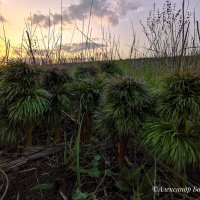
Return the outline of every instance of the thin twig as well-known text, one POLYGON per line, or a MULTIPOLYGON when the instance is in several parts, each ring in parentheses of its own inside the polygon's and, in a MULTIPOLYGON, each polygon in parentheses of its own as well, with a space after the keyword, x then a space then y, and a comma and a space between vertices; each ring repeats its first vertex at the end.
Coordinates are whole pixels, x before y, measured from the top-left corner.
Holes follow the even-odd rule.
POLYGON ((2 169, 0 172, 5 176, 6 180, 6 187, 4 192, 1 198, 0 199, 1 200, 3 200, 7 192, 9 185, 9 180, 6 174, 2 169))
POLYGON ((29 46, 29 50, 32 57, 33 63, 36 64, 36 62, 33 51, 32 46, 32 44, 29 33, 27 30, 26 33, 28 38, 29 46))

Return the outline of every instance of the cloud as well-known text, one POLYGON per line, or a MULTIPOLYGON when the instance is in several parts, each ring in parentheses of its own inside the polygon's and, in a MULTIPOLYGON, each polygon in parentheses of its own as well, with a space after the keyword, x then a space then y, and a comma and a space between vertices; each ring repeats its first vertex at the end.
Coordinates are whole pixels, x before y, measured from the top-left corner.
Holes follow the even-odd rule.
MULTIPOLYGON (((62 45, 62 50, 68 52, 77 52, 87 49, 87 50, 92 49, 102 48, 102 44, 100 43, 96 43, 88 42, 87 45, 84 43, 78 43, 66 44, 62 45)), ((103 45, 104 48, 107 45, 103 45)))
MULTIPOLYGON (((88 42, 86 46, 86 43, 74 43, 70 44, 68 43, 62 45, 62 51, 67 53, 72 52, 76 53, 84 50, 91 50, 100 48, 105 47, 106 47, 106 45, 99 43, 88 42)), ((57 47, 54 50, 50 49, 51 50, 43 49, 33 49, 34 54, 37 55, 44 56, 44 58, 47 54, 48 53, 56 53, 59 48, 59 46, 55 46, 57 47)), ((21 52, 21 48, 17 47, 14 47, 11 54, 19 56, 20 54, 21 53, 24 55, 28 53, 26 49, 22 49, 22 52, 21 52)))
MULTIPOLYGON (((111 25, 117 25, 119 22, 121 17, 125 17, 127 13, 131 11, 136 11, 140 8, 140 4, 138 2, 129 0, 119 0, 115 1, 107 0, 95 0, 93 1, 92 10, 92 15, 93 17, 106 19, 111 25)), ((80 0, 78 4, 73 4, 63 9, 63 13, 62 18, 64 24, 67 23, 71 23, 75 20, 83 20, 83 18, 88 18, 89 16, 91 5, 91 0, 80 0)), ((50 16, 49 15, 45 15, 41 13, 37 13, 33 14, 32 18, 28 18, 34 23, 44 27, 48 27, 49 25, 49 17, 50 17, 54 24, 56 25, 60 23, 61 16, 60 13, 51 13, 50 16)))

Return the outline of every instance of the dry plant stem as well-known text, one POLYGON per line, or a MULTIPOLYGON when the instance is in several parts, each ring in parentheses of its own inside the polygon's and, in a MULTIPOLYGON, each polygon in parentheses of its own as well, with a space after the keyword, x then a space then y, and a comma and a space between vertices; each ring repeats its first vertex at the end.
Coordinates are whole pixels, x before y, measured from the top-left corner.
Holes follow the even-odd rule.
POLYGON ((93 195, 97 194, 99 189, 102 185, 103 184, 104 184, 106 176, 106 171, 105 169, 104 174, 101 180, 97 186, 94 192, 91 193, 90 196, 89 200, 93 198, 93 195))
POLYGON ((84 35, 85 39, 93 43, 94 45, 95 46, 99 49, 103 51, 103 48, 101 47, 97 44, 85 34, 81 31, 83 30, 80 30, 76 25, 76 29, 82 34, 83 37, 84 35))
MULTIPOLYGON (((133 52, 136 42, 136 36, 134 31, 133 24, 132 20, 131 19, 132 32, 132 36, 133 38, 130 51, 130 69, 132 66, 132 56, 133 52)), ((135 60, 135 57, 134 58, 135 60)))
POLYGON ((62 135, 61 126, 59 126, 55 128, 54 136, 56 143, 59 143, 61 140, 62 135))
POLYGON ((120 50, 120 37, 119 35, 118 40, 116 46, 116 50, 115 51, 116 53, 114 54, 117 54, 119 60, 121 60, 122 59, 120 55, 119 48, 120 50))
POLYGON ((21 40, 20 53, 20 58, 24 57, 23 56, 23 50, 24 44, 23 46, 24 36, 24 29, 23 31, 21 40))
POLYGON ((9 185, 9 180, 6 174, 2 169, 0 172, 3 173, 4 177, 5 175, 6 181, 6 187, 4 192, 1 198, 0 199, 1 200, 3 200, 7 192, 9 185))
MULTIPOLYGON (((178 172, 177 171, 174 166, 173 168, 172 168, 163 163, 164 162, 157 161, 159 165, 160 165, 171 172, 173 176, 174 179, 173 180, 177 179, 178 181, 179 179, 182 180, 183 179, 182 175, 178 172)), ((189 186, 193 187, 193 185, 189 184, 189 186)))
POLYGON ((182 8, 177 11, 173 7, 170 1, 165 1, 167 2, 164 6, 162 12, 155 10, 155 3, 153 10, 149 13, 149 17, 147 19, 146 27, 141 23, 145 34, 148 40, 149 44, 149 49, 152 53, 152 56, 163 58, 164 62, 165 62, 166 66, 170 67, 179 68, 183 66, 190 65, 198 62, 194 59, 189 62, 187 56, 195 55, 198 56, 199 48, 195 41, 195 37, 199 35, 197 27, 194 22, 193 31, 191 30, 192 26, 190 26, 190 17, 191 13, 185 7, 185 0, 182 0, 182 8))
POLYGON ((26 142, 26 147, 28 147, 32 146, 32 140, 33 126, 32 124, 29 124, 27 129, 26 142))
POLYGON ((196 21, 197 28, 197 32, 199 40, 199 44, 200 42, 200 32, 199 25, 199 21, 196 21))
POLYGON ((173 170, 175 173, 174 172, 172 178, 175 183, 179 186, 180 186, 182 181, 182 177, 180 173, 178 172, 177 171, 175 167, 174 166, 173 170))
POLYGON ((124 165, 125 161, 125 157, 127 149, 128 141, 128 137, 122 137, 124 138, 120 138, 122 139, 117 143, 116 156, 117 163, 120 167, 124 165))
POLYGON ((77 184, 79 189, 81 189, 81 184, 80 169, 80 138, 82 125, 83 119, 81 115, 80 116, 80 120, 78 130, 78 134, 76 140, 75 146, 76 158, 76 164, 77 180, 77 184))
POLYGON ((3 29, 4 39, 3 38, 5 45, 5 51, 6 49, 5 53, 6 51, 4 59, 5 64, 8 63, 10 48, 10 42, 11 41, 7 40, 6 35, 4 24, 4 21, 2 15, 1 17, 2 25, 3 29))
POLYGON ((90 140, 92 135, 92 119, 90 114, 85 114, 83 118, 83 123, 81 129, 81 133, 80 138, 81 142, 83 142, 87 140, 90 140))
MULTIPOLYGON (((40 183, 38 178, 37 171, 35 171, 35 174, 38 185, 40 185, 40 183)), ((40 190, 39 188, 41 199, 43 199, 43 196, 41 188, 40 190)))
MULTIPOLYGON (((156 186, 156 181, 157 171, 157 167, 156 156, 154 159, 154 164, 155 168, 154 173, 155 174, 154 177, 154 186, 156 186)), ((154 195, 153 199, 155 200, 156 198, 156 193, 154 191, 154 195)))
POLYGON ((87 58, 87 49, 89 52, 88 42, 89 40, 90 26, 92 13, 93 1, 94 0, 91 0, 91 4, 90 8, 88 25, 87 30, 86 36, 85 40, 86 38, 85 45, 85 58, 87 58))
POLYGON ((63 4, 62 6, 62 0, 61 1, 61 16, 60 20, 61 24, 61 30, 60 41, 59 52, 58 57, 59 55, 59 64, 61 61, 61 57, 62 43, 62 36, 63 32, 62 34, 63 30, 62 31, 63 27, 62 26, 63 22, 62 9, 63 4))
POLYGON ((185 42, 185 0, 183 0, 182 3, 182 19, 183 17, 182 22, 182 50, 183 50, 185 42))
POLYGON ((181 52, 179 66, 180 69, 182 65, 180 64, 182 64, 182 60, 185 55, 186 55, 186 51, 185 47, 186 45, 186 41, 188 37, 187 38, 188 35, 190 23, 188 23, 188 24, 185 36, 183 42, 181 52))
POLYGON ((33 63, 36 64, 36 62, 32 48, 32 45, 29 33, 28 32, 27 30, 26 33, 28 38, 29 46, 30 55, 31 53, 33 63))

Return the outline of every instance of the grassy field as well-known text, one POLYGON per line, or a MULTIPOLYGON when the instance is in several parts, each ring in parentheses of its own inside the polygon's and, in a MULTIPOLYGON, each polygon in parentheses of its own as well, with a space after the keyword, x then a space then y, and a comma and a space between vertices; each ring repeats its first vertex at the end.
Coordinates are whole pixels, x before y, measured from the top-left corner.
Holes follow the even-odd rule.
POLYGON ((0 139, 1 143, 1 176, 2 184, 1 195, 6 199, 71 199, 75 200, 98 199, 107 200, 118 199, 197 199, 199 194, 195 192, 179 191, 175 188, 190 188, 199 187, 199 177, 195 175, 199 173, 199 161, 200 157, 198 129, 199 109, 200 105, 199 94, 200 75, 198 69, 189 67, 176 70, 164 66, 161 59, 140 59, 136 60, 128 60, 97 62, 49 66, 44 67, 31 65, 21 62, 10 62, 7 67, 1 69, 0 87, 1 97, 0 139), (161 192, 165 188, 174 188, 174 192, 161 192))

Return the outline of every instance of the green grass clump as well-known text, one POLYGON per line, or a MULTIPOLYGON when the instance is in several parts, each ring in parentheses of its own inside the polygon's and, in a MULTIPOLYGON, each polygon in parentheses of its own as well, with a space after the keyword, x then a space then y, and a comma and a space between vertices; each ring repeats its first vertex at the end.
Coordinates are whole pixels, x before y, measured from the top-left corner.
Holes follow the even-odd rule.
MULTIPOLYGON (((107 136, 112 140, 116 142, 116 143, 124 140, 124 143, 127 143, 127 138, 137 135, 146 119, 149 112, 151 112, 152 100, 151 95, 145 87, 145 86, 140 83, 136 82, 133 78, 128 76, 119 77, 112 79, 107 82, 106 88, 103 94, 102 93, 101 101, 99 109, 96 114, 96 126, 99 131, 107 136)), ((123 162, 124 155, 118 155, 121 157, 119 163, 123 162)), ((119 147, 123 149, 126 149, 126 147, 119 147)))
POLYGON ((167 78, 163 80, 163 87, 159 95, 157 96, 156 109, 157 114, 155 118, 151 118, 147 124, 144 130, 143 137, 143 142, 152 153, 161 160, 174 167, 180 171, 184 170, 187 164, 196 164, 199 162, 200 154, 200 146, 198 132, 196 127, 199 122, 200 98, 200 74, 196 72, 191 69, 186 69, 182 71, 175 72, 167 78))
POLYGON ((40 71, 35 66, 31 66, 25 63, 21 62, 12 62, 5 68, 1 77, 0 84, 0 94, 1 92, 0 102, 3 106, 0 112, 5 116, 0 120, 4 120, 8 123, 2 123, 6 126, 9 127, 9 131, 6 131, 8 128, 3 128, 2 126, 1 137, 3 139, 10 138, 12 137, 5 137, 5 135, 13 133, 13 137, 18 137, 17 133, 21 132, 26 135, 26 145, 31 147, 32 143, 32 136, 33 128, 42 115, 48 110, 50 105, 49 100, 51 95, 48 91, 41 87, 41 75, 40 71))

